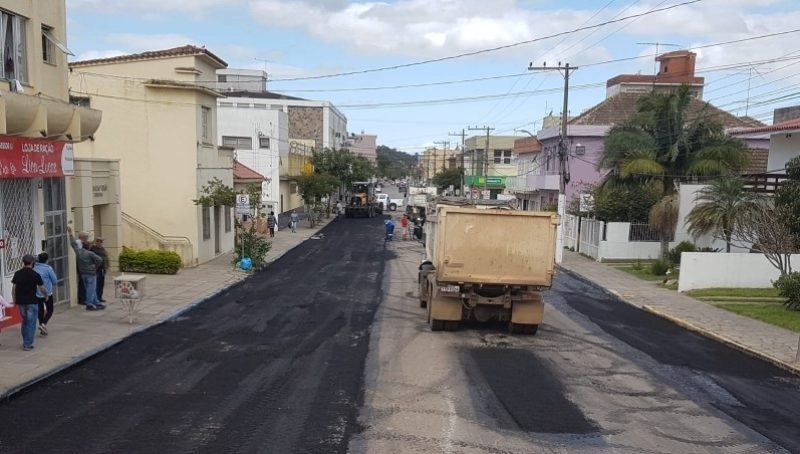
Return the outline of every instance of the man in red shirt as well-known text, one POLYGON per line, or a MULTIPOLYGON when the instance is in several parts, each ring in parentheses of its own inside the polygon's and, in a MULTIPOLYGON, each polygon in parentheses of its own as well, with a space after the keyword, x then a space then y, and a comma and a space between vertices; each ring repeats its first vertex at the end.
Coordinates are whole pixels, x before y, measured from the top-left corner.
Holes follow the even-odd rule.
POLYGON ((400 222, 401 228, 402 239, 407 241, 408 237, 408 233, 409 221, 407 214, 404 214, 400 222))

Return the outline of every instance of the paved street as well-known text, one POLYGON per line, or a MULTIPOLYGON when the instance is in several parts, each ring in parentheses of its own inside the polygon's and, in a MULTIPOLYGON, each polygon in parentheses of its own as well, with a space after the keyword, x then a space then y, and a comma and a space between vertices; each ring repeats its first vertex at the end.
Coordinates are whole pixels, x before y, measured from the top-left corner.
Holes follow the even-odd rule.
POLYGON ((313 452, 396 453, 400 452, 529 453, 570 452, 659 453, 800 452, 800 437, 795 429, 800 405, 800 379, 768 363, 684 329, 664 319, 610 297, 607 292, 565 273, 559 273, 554 289, 546 294, 545 323, 535 337, 509 335, 504 324, 467 324, 455 332, 429 332, 417 300, 417 268, 423 247, 415 241, 383 242, 380 219, 338 219, 323 229, 324 238, 305 241, 256 275, 211 298, 173 320, 132 337, 105 352, 14 395, 0 406, 0 452, 313 452))

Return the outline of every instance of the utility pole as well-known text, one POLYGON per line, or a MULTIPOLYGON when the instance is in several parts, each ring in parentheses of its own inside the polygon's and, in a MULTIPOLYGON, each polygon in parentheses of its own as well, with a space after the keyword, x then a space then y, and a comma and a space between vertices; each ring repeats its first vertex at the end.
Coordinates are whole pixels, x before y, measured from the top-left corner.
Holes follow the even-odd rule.
MULTIPOLYGON (((443 145, 443 149, 442 170, 446 170, 446 167, 447 153, 449 150, 450 141, 435 141, 434 144, 437 145, 443 145)), ((434 169, 435 171, 435 167, 434 165, 434 169)))
POLYGON ((464 165, 464 158, 466 150, 465 145, 466 131, 463 127, 461 133, 448 133, 449 136, 461 136, 462 141, 461 142, 461 156, 460 161, 461 177, 460 188, 461 195, 463 198, 464 186, 464 176, 465 172, 464 165))
POLYGON ((488 157, 490 137, 490 132, 496 129, 491 127, 486 126, 482 127, 476 127, 467 128, 471 131, 476 130, 485 130, 486 133, 483 163, 484 190, 484 195, 488 190, 488 157))
POLYGON ((560 219, 557 231, 556 256, 556 262, 561 263, 563 259, 563 227, 565 215, 566 199, 566 185, 569 181, 567 161, 568 155, 567 135, 568 115, 569 80, 571 73, 578 69, 578 67, 571 67, 567 62, 563 67, 560 61, 557 67, 547 67, 545 63, 542 67, 534 67, 531 63, 528 69, 532 71, 558 71, 563 75, 564 79, 563 106, 561 124, 561 133, 558 156, 559 158, 559 181, 558 214, 560 219))

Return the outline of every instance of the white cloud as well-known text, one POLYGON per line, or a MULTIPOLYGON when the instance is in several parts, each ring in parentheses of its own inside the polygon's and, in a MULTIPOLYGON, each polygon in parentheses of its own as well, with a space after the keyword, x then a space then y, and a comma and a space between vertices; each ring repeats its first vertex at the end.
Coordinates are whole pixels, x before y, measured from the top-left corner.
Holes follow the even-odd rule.
MULTIPOLYGON (((392 3, 372 2, 349 3, 340 1, 321 2, 306 0, 258 0, 251 3, 251 10, 256 19, 273 27, 280 26, 298 28, 322 40, 346 45, 351 51, 375 54, 389 54, 420 57, 440 56, 508 44, 576 27, 588 19, 593 11, 567 10, 526 11, 520 8, 515 0, 498 0, 491 2, 480 0, 401 0, 392 3)), ((528 53, 533 48, 545 48, 554 42, 545 42, 540 45, 529 46, 525 49, 528 53)))
POLYGON ((234 5, 243 3, 243 0, 67 0, 67 8, 74 9, 80 9, 92 11, 109 12, 115 12, 137 10, 151 15, 155 11, 179 11, 191 13, 195 15, 202 15, 204 11, 208 9, 234 5))
POLYGON ((81 53, 71 60, 78 61, 82 61, 115 57, 129 53, 121 50, 89 50, 81 53))

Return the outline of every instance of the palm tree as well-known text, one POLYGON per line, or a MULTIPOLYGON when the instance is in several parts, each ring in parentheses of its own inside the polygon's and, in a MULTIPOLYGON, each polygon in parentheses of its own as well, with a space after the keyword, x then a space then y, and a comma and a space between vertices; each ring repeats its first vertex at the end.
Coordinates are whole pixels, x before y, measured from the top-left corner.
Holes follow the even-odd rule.
POLYGON ((598 164, 598 168, 610 170, 602 185, 623 185, 635 187, 642 184, 656 182, 661 183, 663 200, 656 205, 650 214, 651 227, 660 232, 662 257, 668 252, 669 241, 677 226, 677 211, 676 184, 687 177, 736 175, 746 164, 748 155, 742 142, 726 135, 722 125, 700 115, 690 121, 686 119, 691 99, 688 86, 684 85, 673 93, 652 93, 640 99, 638 112, 630 121, 612 128, 604 140, 604 152, 598 164))
POLYGON ((738 177, 730 177, 716 180, 709 185, 699 190, 696 199, 698 203, 687 216, 687 220, 689 233, 696 237, 706 234, 711 234, 726 241, 726 253, 731 251, 731 238, 738 222, 744 219, 758 207, 759 198, 755 193, 745 191, 744 180, 738 177))

